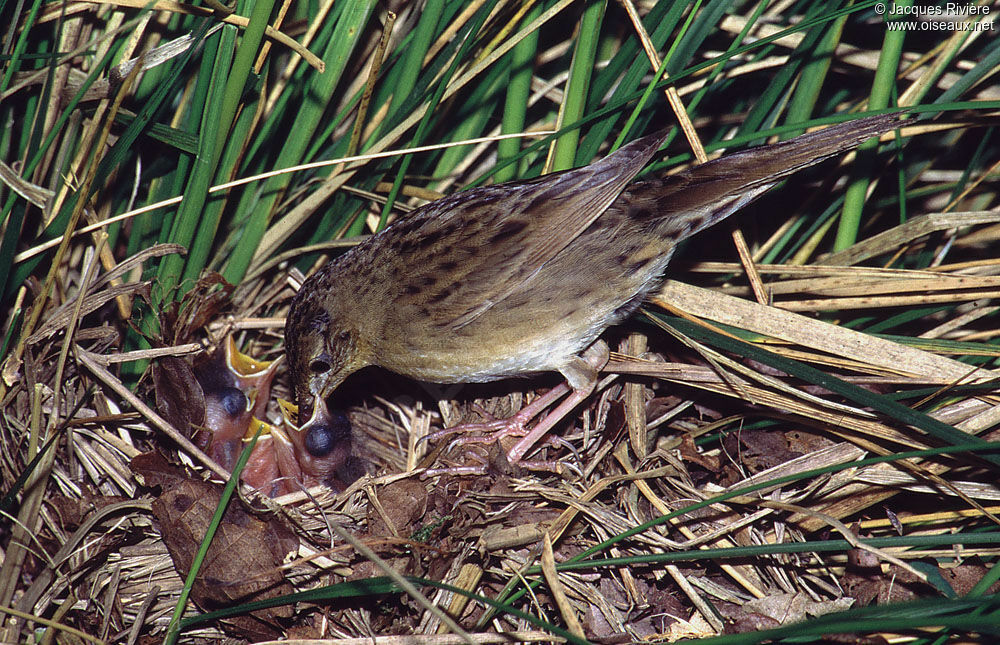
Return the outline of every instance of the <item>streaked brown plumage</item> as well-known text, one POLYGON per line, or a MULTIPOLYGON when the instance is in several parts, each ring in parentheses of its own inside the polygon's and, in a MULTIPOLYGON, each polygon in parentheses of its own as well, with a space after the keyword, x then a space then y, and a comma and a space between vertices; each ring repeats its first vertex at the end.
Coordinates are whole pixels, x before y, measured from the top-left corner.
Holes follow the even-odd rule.
POLYGON ((781 143, 734 153, 667 178, 630 183, 657 151, 667 133, 642 137, 590 166, 535 179, 467 190, 428 204, 321 268, 305 282, 293 301, 286 325, 286 353, 295 396, 307 414, 319 400, 309 426, 323 426, 324 400, 350 373, 373 364, 415 379, 444 383, 489 381, 528 373, 560 371, 577 393, 592 389, 597 370, 579 357, 607 327, 625 319, 659 283, 676 244, 738 210, 789 175, 899 126, 897 115, 883 115, 843 123, 781 143))

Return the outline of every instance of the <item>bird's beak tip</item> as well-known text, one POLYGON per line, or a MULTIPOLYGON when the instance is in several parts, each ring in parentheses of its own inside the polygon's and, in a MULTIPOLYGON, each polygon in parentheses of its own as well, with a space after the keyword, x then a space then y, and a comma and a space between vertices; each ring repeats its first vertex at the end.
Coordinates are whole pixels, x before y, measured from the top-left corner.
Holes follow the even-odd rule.
POLYGON ((308 421, 302 425, 300 422, 300 427, 304 428, 318 422, 329 420, 329 413, 324 396, 315 396, 313 401, 312 412, 308 421))

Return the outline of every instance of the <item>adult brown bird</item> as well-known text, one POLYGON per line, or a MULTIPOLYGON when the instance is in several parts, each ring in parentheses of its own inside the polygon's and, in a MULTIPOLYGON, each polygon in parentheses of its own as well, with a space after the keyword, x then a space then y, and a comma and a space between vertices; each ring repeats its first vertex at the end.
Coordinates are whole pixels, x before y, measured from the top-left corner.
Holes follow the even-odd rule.
MULTIPOLYGON (((592 165, 531 180, 474 188, 431 202, 325 265, 305 282, 293 300, 285 328, 286 351, 294 393, 303 412, 305 440, 320 452, 342 447, 349 437, 329 435, 325 400, 352 372, 373 364, 412 378, 439 383, 480 382, 555 370, 564 375, 574 394, 521 440, 507 455, 518 462, 557 419, 592 391, 608 350, 597 336, 632 313, 657 285, 677 244, 745 206, 788 175, 843 152, 899 126, 897 114, 885 114, 842 123, 777 144, 737 152, 668 177, 630 184, 662 144, 667 132, 641 137, 592 165)), ((520 434, 541 406, 535 405, 506 422, 520 434)))

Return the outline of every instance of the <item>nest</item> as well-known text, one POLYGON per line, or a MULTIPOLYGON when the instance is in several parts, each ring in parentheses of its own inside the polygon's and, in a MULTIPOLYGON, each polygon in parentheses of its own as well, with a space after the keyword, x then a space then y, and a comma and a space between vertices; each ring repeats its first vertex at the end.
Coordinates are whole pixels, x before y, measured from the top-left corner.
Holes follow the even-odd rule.
MULTIPOLYGON (((714 333, 655 311, 648 314, 679 341, 636 322, 607 336, 617 348, 596 391, 534 456, 557 465, 556 472, 510 467, 502 445, 422 440, 433 429, 509 415, 559 381, 549 377, 440 391, 376 370, 359 374, 337 395, 351 422, 354 452, 366 473, 344 486, 302 485, 274 499, 244 484, 236 489, 186 604, 186 635, 213 643, 228 635, 257 641, 280 637, 391 640, 390 634, 412 634, 414 640, 532 641, 584 635, 591 640, 677 638, 765 628, 858 605, 918 598, 933 592, 925 570, 908 561, 957 554, 945 539, 937 549, 880 548, 864 538, 948 533, 970 507, 987 515, 999 491, 976 464, 939 457, 878 462, 870 457, 923 446, 927 438, 874 403, 865 407, 831 385, 809 384, 766 357, 719 345, 714 333), (278 606, 196 623, 202 612, 277 597, 278 606), (799 545, 782 553, 773 545, 799 545)), ((191 428, 176 428, 157 406, 153 380, 142 375, 133 391, 125 384, 140 364, 201 360, 231 337, 244 353, 266 362, 281 356, 283 312, 302 277, 295 270, 233 290, 218 278, 205 277, 183 302, 160 312, 160 334, 149 351, 117 353, 124 330, 108 323, 107 311, 120 298, 148 302, 148 282, 115 283, 127 268, 174 247, 155 248, 111 270, 79 272, 79 288, 54 301, 18 356, 5 364, 3 467, 7 509, 18 517, 6 530, 5 583, 14 590, 11 630, 56 623, 114 643, 162 638, 185 588, 184 579, 223 494, 223 480, 191 428)), ((996 376, 924 350, 858 333, 717 292, 668 281, 658 303, 725 324, 734 323, 782 342, 770 352, 873 394, 904 388, 970 385, 932 414, 931 419, 970 430, 990 423, 998 408, 992 394, 974 386, 996 376)), ((781 274, 773 289, 846 299, 872 281, 914 291, 912 279, 943 295, 957 279, 995 290, 991 268, 937 275, 844 268, 756 268, 781 274)), ((281 424, 279 398, 291 398, 281 368, 260 413, 268 423, 281 424)), ((966 547, 950 581, 956 587, 982 575, 975 545, 966 547)))

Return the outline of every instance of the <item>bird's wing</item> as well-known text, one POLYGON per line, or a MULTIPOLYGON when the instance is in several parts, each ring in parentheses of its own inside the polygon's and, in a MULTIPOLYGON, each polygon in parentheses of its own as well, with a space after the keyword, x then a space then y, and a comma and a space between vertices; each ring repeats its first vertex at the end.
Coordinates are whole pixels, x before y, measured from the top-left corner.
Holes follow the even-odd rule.
POLYGON ((387 252, 406 259, 407 273, 398 277, 405 283, 396 305, 430 306, 439 322, 456 329, 465 326, 508 297, 599 218, 652 157, 667 136, 666 130, 631 142, 614 153, 590 165, 528 181, 483 187, 461 192, 426 205, 379 236, 387 252))
MULTIPOLYGON (((528 181, 471 189, 428 204, 372 239, 367 258, 398 258, 384 282, 395 285, 391 292, 397 317, 419 318, 443 332, 461 330, 521 290, 535 286, 532 277, 542 273, 548 263, 598 221, 663 143, 666 131, 635 140, 613 154, 589 166, 528 181)), ((781 143, 736 153, 662 180, 649 182, 645 190, 637 188, 631 198, 639 212, 627 214, 631 220, 655 219, 659 222, 649 234, 670 238, 673 244, 730 214, 790 173, 852 147, 866 139, 896 127, 897 116, 889 114, 845 123, 781 143)))

